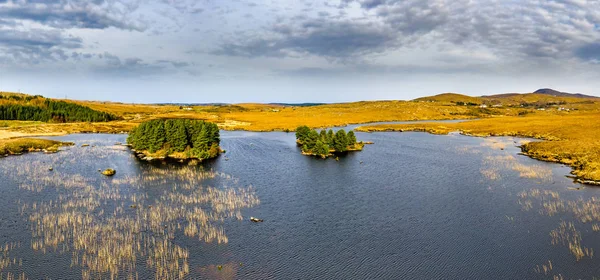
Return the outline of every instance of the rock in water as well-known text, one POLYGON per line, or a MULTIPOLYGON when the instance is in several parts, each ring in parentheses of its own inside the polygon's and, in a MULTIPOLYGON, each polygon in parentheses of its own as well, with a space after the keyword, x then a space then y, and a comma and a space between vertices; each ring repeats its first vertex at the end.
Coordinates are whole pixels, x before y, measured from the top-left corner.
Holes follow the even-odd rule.
POLYGON ((252 222, 256 222, 256 223, 265 221, 263 219, 259 219, 254 217, 250 217, 250 219, 252 222))
POLYGON ((91 145, 87 144, 82 144, 81 147, 88 147, 91 145))
POLYGON ((101 172, 103 175, 108 176, 112 176, 116 174, 116 171, 113 169, 109 169, 111 168, 107 169, 101 172))

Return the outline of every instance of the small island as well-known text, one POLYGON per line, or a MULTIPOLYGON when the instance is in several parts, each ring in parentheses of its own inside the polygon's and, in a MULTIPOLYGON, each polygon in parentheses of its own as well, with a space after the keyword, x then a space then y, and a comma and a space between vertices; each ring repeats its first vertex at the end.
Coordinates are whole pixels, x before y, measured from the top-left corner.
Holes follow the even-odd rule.
POLYGON ((342 153, 350 151, 361 151, 364 146, 364 142, 358 142, 353 131, 345 132, 345 130, 341 129, 334 133, 334 132, 331 128, 328 132, 324 129, 319 132, 315 129, 311 129, 307 126, 301 126, 296 129, 296 142, 301 148, 303 155, 316 156, 324 159, 337 153, 342 153))
POLYGON ((129 136, 126 141, 140 159, 148 161, 169 159, 173 159, 181 161, 195 159, 201 161, 207 159, 215 158, 221 153, 219 128, 216 124, 199 120, 179 119, 157 119, 142 123, 131 131, 129 136))

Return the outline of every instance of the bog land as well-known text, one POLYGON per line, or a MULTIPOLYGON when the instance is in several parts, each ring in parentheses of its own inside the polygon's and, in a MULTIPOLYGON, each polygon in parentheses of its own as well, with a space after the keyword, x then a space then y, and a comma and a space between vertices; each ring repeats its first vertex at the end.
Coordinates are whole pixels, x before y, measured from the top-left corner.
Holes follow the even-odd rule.
POLYGON ((524 153, 540 160, 560 162, 573 167, 573 172, 581 181, 600 181, 600 99, 566 94, 539 93, 517 94, 502 94, 490 96, 474 97, 452 93, 448 93, 406 101, 391 100, 387 101, 367 101, 309 106, 286 104, 257 104, 251 103, 233 104, 185 105, 130 104, 111 102, 65 100, 50 99, 39 96, 0 92, 0 116, 0 146, 23 137, 59 135, 74 133, 127 133, 144 121, 155 119, 196 119, 216 123, 223 130, 272 131, 294 131, 298 126, 305 125, 312 128, 322 128, 355 124, 368 124, 357 129, 364 132, 395 131, 421 131, 444 135, 454 130, 472 136, 509 136, 530 137, 544 140, 523 145, 524 153), (474 120, 457 123, 434 123, 371 125, 366 123, 381 122, 423 120, 453 120, 457 119, 474 120))

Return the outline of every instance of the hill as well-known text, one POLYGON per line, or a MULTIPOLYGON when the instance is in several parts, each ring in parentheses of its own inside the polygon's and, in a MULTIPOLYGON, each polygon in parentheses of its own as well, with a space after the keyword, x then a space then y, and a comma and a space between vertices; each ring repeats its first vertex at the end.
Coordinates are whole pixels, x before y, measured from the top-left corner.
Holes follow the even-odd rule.
POLYGON ((592 96, 579 93, 570 93, 557 91, 553 89, 545 88, 541 89, 537 89, 534 93, 554 96, 561 97, 565 97, 586 98, 590 98, 599 99, 600 97, 592 96))
POLYGON ((481 97, 485 102, 487 104, 501 104, 507 106, 534 106, 558 105, 588 103, 593 101, 587 99, 569 96, 556 96, 545 94, 536 93, 516 94, 511 93, 509 94, 501 94, 481 97))
POLYGON ((477 105, 482 104, 482 100, 477 97, 473 97, 461 94, 453 93, 444 93, 436 95, 432 96, 414 99, 414 101, 427 102, 438 102, 466 104, 470 104, 477 105))
POLYGON ((36 121, 61 123, 70 122, 104 122, 118 119, 118 117, 109 113, 94 110, 89 107, 77 104, 73 102, 50 99, 39 95, 34 96, 28 95, 2 92, 0 95, 0 120, 36 121))

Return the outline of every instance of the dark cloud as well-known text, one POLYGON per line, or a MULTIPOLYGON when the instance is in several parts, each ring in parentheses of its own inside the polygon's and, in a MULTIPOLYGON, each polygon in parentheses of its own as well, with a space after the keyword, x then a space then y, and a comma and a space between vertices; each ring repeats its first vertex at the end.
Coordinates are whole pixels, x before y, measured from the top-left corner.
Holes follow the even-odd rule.
POLYGON ((132 58, 127 58, 123 59, 111 53, 105 53, 99 57, 104 61, 104 64, 93 68, 92 71, 105 76, 124 77, 140 77, 157 75, 163 73, 167 70, 167 66, 162 63, 146 63, 143 59, 134 57, 132 58))
POLYGON ((82 41, 80 38, 64 36, 61 32, 38 29, 30 30, 25 32, 16 30, 8 30, 0 30, 0 45, 7 47, 38 48, 67 48, 69 49, 81 47, 82 41))
POLYGON ((65 60, 69 58, 65 50, 68 49, 75 49, 81 47, 83 41, 78 37, 64 36, 61 32, 50 30, 37 29, 25 31, 21 31, 10 29, 0 29, 0 56, 4 58, 1 60, 5 63, 13 62, 14 63, 37 64, 47 61, 65 60))
POLYGON ((575 54, 577 57, 583 60, 587 61, 591 61, 596 63, 600 62, 600 43, 592 43, 580 47, 576 49, 575 54))
MULTIPOLYGON (((329 17, 329 11, 319 11, 315 19, 308 13, 279 16, 271 26, 261 32, 228 41, 213 53, 221 55, 252 57, 270 56, 275 57, 295 56, 302 54, 336 58, 359 57, 366 54, 379 53, 396 50, 400 47, 409 48, 423 48, 427 46, 439 46, 439 52, 458 50, 483 49, 499 58, 527 60, 531 59, 540 60, 567 59, 572 56, 576 47, 600 40, 600 0, 564 0, 546 1, 538 0, 522 2, 510 1, 382 0, 341 0, 339 17, 329 17), (363 8, 363 17, 356 17, 355 13, 346 12, 351 4, 363 8)), ((580 58, 591 51, 584 49, 576 52, 580 58)), ((326 3, 326 7, 333 6, 326 3)))
POLYGON ((393 1, 393 3, 388 3, 384 4, 384 1, 369 1, 367 8, 372 9, 376 8, 376 13, 378 17, 383 18, 384 22, 388 24, 393 28, 404 34, 426 33, 435 29, 447 23, 451 12, 445 1, 433 0, 435 1, 416 0, 411 1, 393 1))
POLYGON ((381 52, 393 45, 394 38, 386 27, 373 23, 364 23, 349 21, 331 21, 320 19, 303 21, 298 24, 289 25, 281 24, 272 28, 273 38, 268 38, 259 37, 251 38, 241 43, 232 43, 224 44, 213 54, 223 55, 253 57, 260 56, 268 56, 279 57, 296 54, 307 54, 327 57, 340 58, 368 53, 381 52))
POLYGON ((0 18, 9 19, 28 20, 40 23, 51 27, 62 28, 82 28, 103 29, 111 27, 130 30, 144 30, 145 28, 141 22, 135 21, 130 14, 138 8, 137 1, 105 1, 101 0, 89 1, 70 1, 64 0, 36 1, 17 1, 4 6, 0 6, 0 18))

